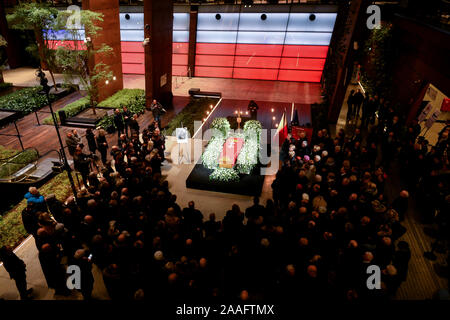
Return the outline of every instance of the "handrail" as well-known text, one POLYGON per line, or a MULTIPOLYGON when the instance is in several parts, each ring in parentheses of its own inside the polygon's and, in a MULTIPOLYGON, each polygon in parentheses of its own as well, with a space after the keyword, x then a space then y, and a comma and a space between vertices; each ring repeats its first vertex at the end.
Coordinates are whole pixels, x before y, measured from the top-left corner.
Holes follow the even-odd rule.
POLYGON ((35 168, 40 158, 38 150, 34 148, 28 148, 14 155, 0 160, 0 167, 5 175, 5 176, 0 178, 0 181, 10 181, 17 180, 21 181, 27 178, 27 172, 32 169, 26 167, 31 164, 35 168), (15 158, 19 157, 26 152, 31 150, 36 153, 36 158, 33 160, 25 162, 14 161, 15 158), (21 180, 21 170, 25 170, 23 174, 25 178, 21 180), (14 175, 20 173, 20 175, 16 176, 14 175))
POLYGON ((6 158, 0 158, 0 162, 4 162, 6 160, 16 157, 21 154, 28 150, 35 150, 38 156, 39 159, 40 155, 39 157, 39 152, 36 148, 32 147, 28 147, 30 148, 27 148, 23 150, 16 154, 6 158))

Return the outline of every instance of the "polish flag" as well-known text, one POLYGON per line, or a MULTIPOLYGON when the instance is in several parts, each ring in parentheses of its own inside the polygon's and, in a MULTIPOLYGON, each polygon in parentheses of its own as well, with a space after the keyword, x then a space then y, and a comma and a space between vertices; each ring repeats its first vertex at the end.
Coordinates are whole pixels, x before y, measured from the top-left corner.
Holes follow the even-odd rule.
POLYGON ((279 145, 281 146, 284 141, 288 136, 288 129, 286 117, 286 112, 283 112, 283 115, 277 128, 276 137, 278 134, 279 140, 279 145))
POLYGON ((450 112, 450 98, 444 98, 444 99, 441 106, 441 111, 444 112, 450 112))

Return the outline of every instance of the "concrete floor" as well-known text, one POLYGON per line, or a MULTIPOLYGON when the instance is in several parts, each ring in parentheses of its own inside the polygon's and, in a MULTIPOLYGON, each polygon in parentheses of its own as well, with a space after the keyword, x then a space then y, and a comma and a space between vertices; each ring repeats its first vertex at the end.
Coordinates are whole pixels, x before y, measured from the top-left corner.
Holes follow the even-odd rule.
MULTIPOLYGON (((15 249, 16 255, 24 261, 27 267, 27 276, 28 288, 33 288, 33 292, 32 296, 34 300, 83 300, 82 295, 77 291, 73 291, 71 295, 66 297, 53 294, 55 290, 47 288, 47 284, 39 262, 37 248, 33 237, 29 236, 20 246, 15 249)), ((2 264, 0 264, 0 299, 9 300, 19 300, 20 297, 14 282, 9 276, 2 264)), ((94 287, 92 295, 92 298, 98 300, 105 300, 110 299, 106 289, 101 275, 101 271, 94 265, 93 269, 92 269, 94 277, 94 287)))

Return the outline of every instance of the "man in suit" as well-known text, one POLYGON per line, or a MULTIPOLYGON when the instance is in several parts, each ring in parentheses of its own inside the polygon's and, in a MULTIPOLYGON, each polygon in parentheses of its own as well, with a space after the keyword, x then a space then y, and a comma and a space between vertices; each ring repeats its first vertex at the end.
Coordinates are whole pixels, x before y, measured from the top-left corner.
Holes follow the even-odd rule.
POLYGON ((116 128, 118 132, 118 137, 120 140, 120 135, 124 133, 124 125, 125 127, 123 116, 119 109, 116 109, 115 112, 114 119, 114 123, 116 128))
POLYGON ((132 113, 128 110, 127 106, 123 106, 122 117, 123 115, 124 127, 125 133, 127 137, 131 136, 131 128, 130 131, 130 136, 128 133, 128 129, 129 129, 132 118, 132 113))

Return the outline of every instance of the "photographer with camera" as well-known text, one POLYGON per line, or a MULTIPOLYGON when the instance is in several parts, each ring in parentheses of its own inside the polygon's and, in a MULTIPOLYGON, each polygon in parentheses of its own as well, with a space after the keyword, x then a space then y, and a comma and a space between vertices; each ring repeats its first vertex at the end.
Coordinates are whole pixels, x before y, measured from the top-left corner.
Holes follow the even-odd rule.
POLYGON ((161 128, 161 116, 166 113, 166 111, 160 103, 155 99, 154 99, 151 104, 150 109, 153 115, 154 119, 158 124, 158 127, 161 128))

